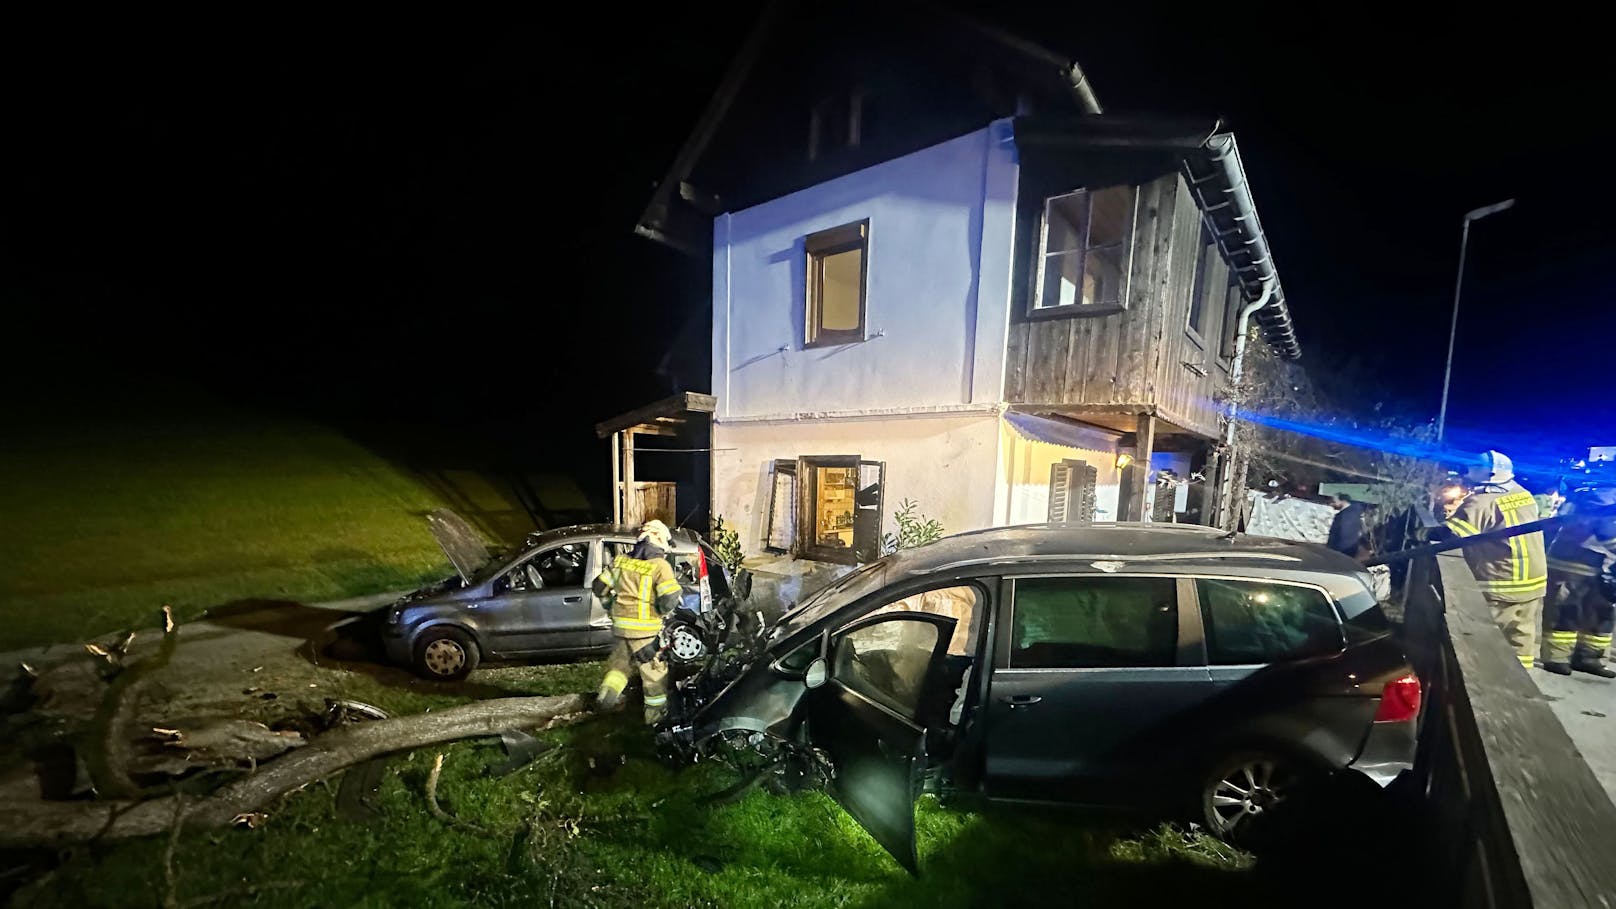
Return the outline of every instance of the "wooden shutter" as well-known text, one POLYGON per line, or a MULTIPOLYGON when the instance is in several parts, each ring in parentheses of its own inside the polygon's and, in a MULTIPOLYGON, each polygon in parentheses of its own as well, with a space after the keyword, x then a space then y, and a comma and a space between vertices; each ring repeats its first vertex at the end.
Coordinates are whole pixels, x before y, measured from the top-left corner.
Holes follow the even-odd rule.
POLYGON ((1049 522, 1069 523, 1085 526, 1092 524, 1096 505, 1095 499, 1097 479, 1097 470, 1082 460, 1065 460, 1051 465, 1048 517, 1049 522))
POLYGON ((882 526, 884 510, 884 462, 860 461, 858 469, 859 473, 854 532, 854 548, 857 559, 861 562, 873 561, 882 555, 882 526))
POLYGON ((797 519, 797 463, 793 460, 774 460, 770 474, 771 492, 765 543, 767 550, 789 553, 795 552, 797 519))
POLYGON ((1068 522, 1084 526, 1092 525, 1096 511, 1097 468, 1080 460, 1070 460, 1066 462, 1070 467, 1069 511, 1068 522))
POLYGON ((1069 509, 1069 491, 1071 483, 1071 469, 1066 462, 1057 462, 1051 466, 1047 520, 1052 523, 1063 523, 1067 521, 1069 509))

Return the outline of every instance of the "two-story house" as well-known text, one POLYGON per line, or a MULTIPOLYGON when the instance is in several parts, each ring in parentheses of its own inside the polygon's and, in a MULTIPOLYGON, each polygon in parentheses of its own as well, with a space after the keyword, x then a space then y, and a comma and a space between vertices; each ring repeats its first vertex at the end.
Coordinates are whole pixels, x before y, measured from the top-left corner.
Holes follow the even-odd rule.
POLYGON ((772 7, 741 52, 641 218, 639 233, 712 259, 711 508, 738 528, 745 548, 843 565, 876 557, 896 503, 908 499, 951 531, 1048 520, 1214 520, 1231 463, 1220 419, 1245 332, 1288 358, 1299 354, 1285 300, 1232 137, 1214 122, 1105 115, 1079 67, 1043 49, 952 14, 901 3, 772 7))

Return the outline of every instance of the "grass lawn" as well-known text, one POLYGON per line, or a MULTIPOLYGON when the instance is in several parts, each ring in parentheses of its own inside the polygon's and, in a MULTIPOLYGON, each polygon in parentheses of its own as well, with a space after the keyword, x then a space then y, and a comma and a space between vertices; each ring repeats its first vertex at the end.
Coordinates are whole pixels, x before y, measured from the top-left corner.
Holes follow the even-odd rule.
POLYGON ((10 426, 0 461, 0 650, 76 640, 148 622, 160 605, 170 603, 186 619, 210 606, 252 597, 316 602, 406 587, 447 572, 447 563, 427 533, 420 515, 443 502, 408 475, 343 436, 317 426, 222 411, 207 401, 167 402, 178 411, 170 418, 140 410, 140 423, 125 419, 116 400, 85 406, 71 426, 10 426))
MULTIPOLYGON (((922 800, 918 813, 924 874, 917 880, 904 872, 826 796, 816 793, 784 797, 757 791, 723 806, 705 800, 734 780, 713 764, 672 771, 651 759, 647 736, 631 711, 545 735, 561 745, 512 775, 494 779, 485 770, 504 755, 495 740, 450 745, 438 792, 443 808, 477 829, 446 824, 429 813, 423 792, 435 749, 398 757, 388 766, 373 821, 339 820, 335 785, 315 785, 286 799, 263 829, 183 834, 175 847, 175 904, 228 896, 221 904, 267 906, 442 906, 771 907, 1050 905, 1148 905, 1249 906, 1268 888, 1245 854, 1170 826, 1127 831, 1059 815, 974 813, 922 800)), ((40 907, 159 906, 167 891, 163 871, 166 837, 75 850, 54 873, 17 897, 40 907)), ((479 671, 472 682, 514 693, 544 694, 592 688, 601 672, 600 662, 479 671)), ((430 685, 400 688, 355 673, 341 695, 366 699, 398 712, 423 710, 466 699, 430 685)))

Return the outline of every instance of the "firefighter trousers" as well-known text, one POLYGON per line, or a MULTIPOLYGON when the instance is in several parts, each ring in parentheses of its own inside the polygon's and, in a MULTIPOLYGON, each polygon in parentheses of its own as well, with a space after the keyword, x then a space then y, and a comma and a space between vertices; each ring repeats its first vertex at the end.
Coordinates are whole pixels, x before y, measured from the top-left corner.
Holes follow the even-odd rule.
POLYGON ((665 680, 667 673, 666 663, 659 658, 642 661, 635 656, 649 645, 655 646, 656 637, 634 638, 616 637, 607 662, 607 671, 601 682, 596 701, 602 709, 610 709, 618 703, 631 675, 637 670, 643 686, 644 704, 644 721, 648 726, 661 718, 666 706, 665 680))
POLYGON ((1574 578, 1550 587, 1558 592, 1553 627, 1548 636, 1546 660, 1566 664, 1597 664, 1604 660, 1612 642, 1612 630, 1616 623, 1616 606, 1601 595, 1597 578, 1574 578))
POLYGON ((1495 623, 1499 626, 1522 665, 1527 668, 1533 668, 1538 647, 1537 638, 1541 623, 1544 600, 1540 598, 1525 602, 1509 602, 1487 597, 1488 603, 1492 610, 1495 623))

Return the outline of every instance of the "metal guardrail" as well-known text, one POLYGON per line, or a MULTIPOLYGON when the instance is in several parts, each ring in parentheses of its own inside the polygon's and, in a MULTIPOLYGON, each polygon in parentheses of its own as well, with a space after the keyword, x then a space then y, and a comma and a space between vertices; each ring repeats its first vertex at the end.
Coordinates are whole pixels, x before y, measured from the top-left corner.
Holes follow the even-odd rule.
POLYGON ((1616 909, 1616 808, 1500 632, 1475 580, 1458 552, 1417 559, 1410 566, 1405 628, 1417 668, 1428 689, 1414 782, 1426 796, 1429 840, 1453 905, 1485 907, 1594 907, 1616 909))

